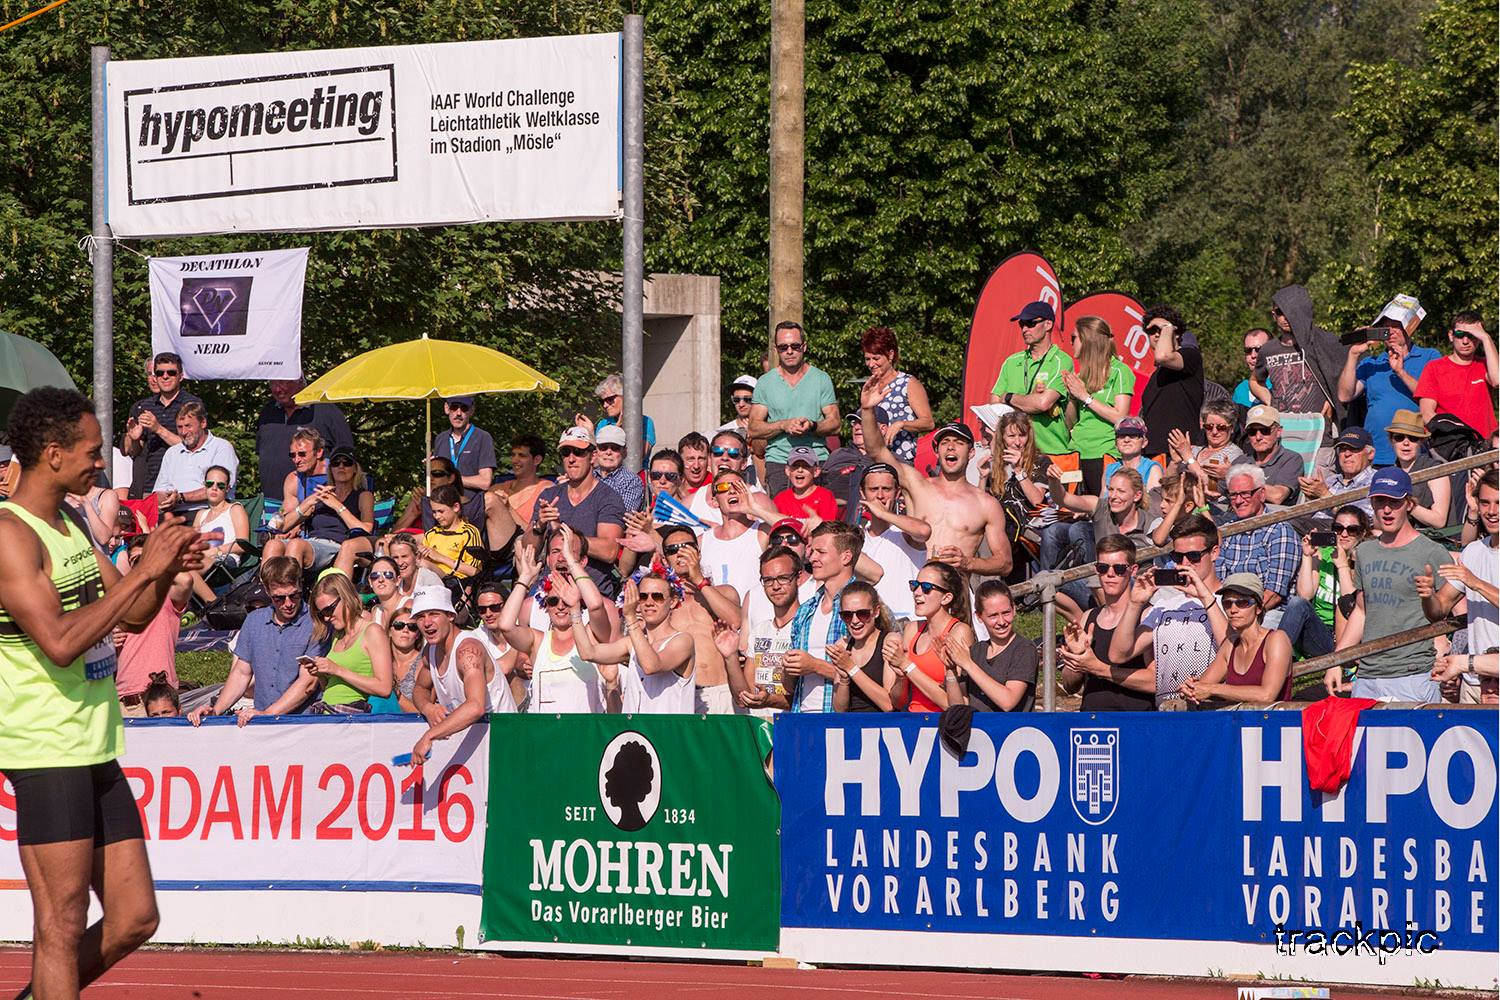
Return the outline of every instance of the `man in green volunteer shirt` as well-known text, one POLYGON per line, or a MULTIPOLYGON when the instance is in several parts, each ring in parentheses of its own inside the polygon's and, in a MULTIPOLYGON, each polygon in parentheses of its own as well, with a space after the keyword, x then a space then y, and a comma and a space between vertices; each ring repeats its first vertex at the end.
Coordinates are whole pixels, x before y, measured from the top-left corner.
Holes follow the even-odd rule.
POLYGON ((810 447, 820 462, 827 458, 826 438, 840 429, 842 420, 831 380, 827 374, 807 362, 807 337, 797 322, 782 321, 773 332, 778 365, 759 380, 753 391, 748 430, 750 441, 765 441, 766 492, 773 497, 789 486, 785 473, 787 458, 792 448, 801 446, 810 447))
POLYGON ((113 628, 139 632, 157 615, 177 573, 200 569, 208 543, 177 518, 166 517, 148 537, 139 561, 124 578, 93 545, 81 522, 64 506, 66 493, 85 494, 104 467, 102 435, 89 400, 73 390, 42 388, 23 395, 12 408, 7 433, 22 470, 19 488, 0 508, 0 767, 14 788, 17 843, 34 910, 32 981, 19 997, 69 999, 149 938, 158 919, 142 828, 134 797, 116 760, 123 748, 123 727, 116 693, 113 628), (105 912, 102 920, 85 928, 91 884, 97 889, 105 912))
POLYGON ((1012 320, 1019 325, 1026 349, 1008 357, 1003 364, 990 398, 990 403, 1004 403, 1031 416, 1038 452, 1051 456, 1067 454, 1072 451, 1063 411, 1066 389, 1062 379, 1063 372, 1073 370, 1073 360, 1052 341, 1056 312, 1047 302, 1037 301, 1027 304, 1012 320))

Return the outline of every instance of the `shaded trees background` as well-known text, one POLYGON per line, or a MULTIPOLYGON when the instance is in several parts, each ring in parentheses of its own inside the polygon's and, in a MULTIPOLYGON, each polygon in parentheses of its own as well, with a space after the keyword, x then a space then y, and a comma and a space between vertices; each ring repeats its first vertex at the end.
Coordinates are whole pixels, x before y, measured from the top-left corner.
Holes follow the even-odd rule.
MULTIPOLYGON (((1309 285, 1322 322, 1335 330, 1369 319, 1394 292, 1418 294, 1431 313, 1419 336, 1433 344, 1454 310, 1474 306, 1496 321, 1496 7, 1488 0, 1265 0, 1254 5, 1228 0, 918 0, 897 6, 853 0, 807 2, 806 314, 816 363, 831 371, 848 406, 863 370, 854 344, 866 325, 888 324, 902 336, 903 365, 926 381, 941 418, 957 414, 964 340, 975 297, 991 269, 1012 251, 1034 247, 1053 261, 1068 298, 1111 287, 1178 304, 1206 345, 1211 376, 1238 379, 1240 333, 1264 322, 1272 290, 1293 280, 1309 285)), ((593 0, 522 0, 499 9, 465 0, 407 0, 398 6, 331 0, 113 0, 63 7, 5 35, 0 54, 0 327, 46 342, 84 385, 90 372, 89 263, 74 245, 89 223, 88 45, 103 41, 122 59, 618 30, 621 8, 593 0)), ((303 355, 312 375, 363 349, 421 335, 475 340, 512 353, 562 381, 560 396, 486 397, 478 419, 502 438, 519 429, 556 433, 612 364, 619 328, 604 291, 578 275, 619 268, 619 226, 590 223, 133 241, 139 253, 170 255, 311 244, 303 355), (516 291, 540 292, 566 310, 541 316, 510 306, 516 291)), ((724 376, 757 371, 767 335, 768 0, 647 0, 647 268, 722 275, 724 376)), ((121 410, 145 392, 140 366, 150 348, 144 260, 117 252, 117 401, 121 410)), ((417 404, 349 407, 374 468, 388 482, 410 482, 419 452, 417 404)), ((264 387, 258 382, 196 385, 243 457, 264 387)), ((5 20, 24 12, 23 0, 0 0, 5 20)))

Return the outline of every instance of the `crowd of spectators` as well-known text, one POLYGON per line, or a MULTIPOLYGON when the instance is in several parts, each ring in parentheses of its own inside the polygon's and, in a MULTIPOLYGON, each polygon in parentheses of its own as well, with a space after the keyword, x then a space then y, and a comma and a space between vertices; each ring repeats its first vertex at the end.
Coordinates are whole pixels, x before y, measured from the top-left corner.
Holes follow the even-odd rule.
POLYGON ((1315 690, 1403 701, 1496 700, 1500 511, 1497 468, 1420 479, 1433 465, 1495 446, 1500 359, 1491 336, 1471 312, 1452 319, 1448 354, 1420 346, 1395 314, 1340 337, 1316 327, 1307 291, 1292 285, 1275 293, 1268 327, 1244 333, 1245 378, 1231 389, 1205 380, 1199 339, 1173 307, 1151 307, 1142 322, 1155 365, 1140 393, 1105 320, 1084 316, 1063 332, 1049 303, 1029 303, 1013 318, 1024 346, 999 367, 990 400, 967 421, 936 423, 925 386, 901 369, 897 335, 877 326, 860 340, 868 378, 844 410, 831 378, 809 362, 809 334, 796 322, 779 323, 766 372, 729 383, 722 423, 659 446, 647 417, 645 470, 627 469, 621 378, 598 385, 599 415, 578 414, 551 447, 532 432, 510 432, 508 471, 470 396, 448 398, 420 487, 382 511, 347 421, 335 405, 295 403, 301 382, 273 382, 254 429, 262 500, 253 524, 233 447, 213 432, 205 403, 183 387, 181 359, 160 353, 147 369, 153 395, 132 405, 120 446, 131 463, 131 486, 70 498, 96 543, 122 567, 158 517, 181 515, 211 537, 209 566, 179 579, 156 622, 120 641, 119 697, 128 715, 176 715, 179 698, 173 655, 185 615, 250 586, 259 593, 231 640, 232 664, 222 689, 188 714, 194 725, 210 714, 416 712, 430 724, 413 757, 490 712, 756 712, 1030 710, 1038 697, 1038 647, 1016 627, 1027 606, 1011 589, 1039 571, 1091 565, 1096 575, 1061 587, 1060 685, 1088 711, 1146 710, 1292 698, 1296 663, 1460 614, 1467 624, 1452 637, 1398 644, 1311 679, 1315 690), (1319 512, 1276 518, 1292 504, 1349 495, 1319 512))

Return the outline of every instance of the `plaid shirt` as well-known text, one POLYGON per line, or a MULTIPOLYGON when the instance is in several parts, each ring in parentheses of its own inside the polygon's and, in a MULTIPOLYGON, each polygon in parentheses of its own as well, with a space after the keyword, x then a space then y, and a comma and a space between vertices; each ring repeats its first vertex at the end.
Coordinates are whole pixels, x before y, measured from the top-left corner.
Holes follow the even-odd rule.
POLYGON ((1259 574, 1267 593, 1276 593, 1284 601, 1288 598, 1301 559, 1301 545, 1299 537, 1289 524, 1282 522, 1244 533, 1224 537, 1221 542, 1221 554, 1214 564, 1217 578, 1224 581, 1231 573, 1246 572, 1259 574))
MULTIPOLYGON (((826 593, 825 588, 820 586, 810 598, 801 604, 792 624, 791 648, 809 651, 812 622, 826 593)), ((826 646, 831 646, 847 636, 847 629, 840 613, 843 588, 833 597, 831 617, 826 638, 826 646)), ((804 676, 798 677, 790 698, 790 712, 806 711, 802 706, 804 676)), ((832 684, 822 677, 823 683, 821 712, 833 712, 832 684)))
POLYGON ((594 470, 595 477, 619 494, 627 511, 639 511, 645 508, 645 487, 639 476, 622 466, 608 475, 601 475, 598 469, 594 470))

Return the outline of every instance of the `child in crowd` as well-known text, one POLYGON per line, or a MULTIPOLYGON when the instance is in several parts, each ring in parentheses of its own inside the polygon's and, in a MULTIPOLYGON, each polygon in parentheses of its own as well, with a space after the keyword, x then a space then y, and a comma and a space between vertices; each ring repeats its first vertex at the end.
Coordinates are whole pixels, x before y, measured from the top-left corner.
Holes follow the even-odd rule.
POLYGON ((432 489, 430 503, 435 524, 424 535, 420 553, 425 567, 445 577, 467 578, 476 575, 480 562, 466 549, 482 545, 478 529, 463 518, 461 512, 462 498, 457 486, 445 484, 432 489))
POLYGON ((149 676, 150 683, 142 696, 147 716, 151 718, 179 717, 181 713, 178 691, 171 684, 166 671, 152 672, 149 676))
POLYGON ((810 511, 823 520, 837 520, 839 516, 837 501, 833 493, 825 487, 815 485, 814 480, 819 468, 819 462, 814 451, 807 447, 795 447, 789 452, 786 468, 786 475, 791 486, 775 495, 774 502, 778 510, 790 517, 805 518, 810 511))
POLYGON ((1144 484, 1144 490, 1147 494, 1159 487, 1162 473, 1161 466, 1154 460, 1143 456, 1147 438, 1147 429, 1144 421, 1138 417, 1127 416, 1121 419, 1115 427, 1116 452, 1119 456, 1119 461, 1107 463, 1104 473, 1105 483, 1121 468, 1131 469, 1139 473, 1144 484))

